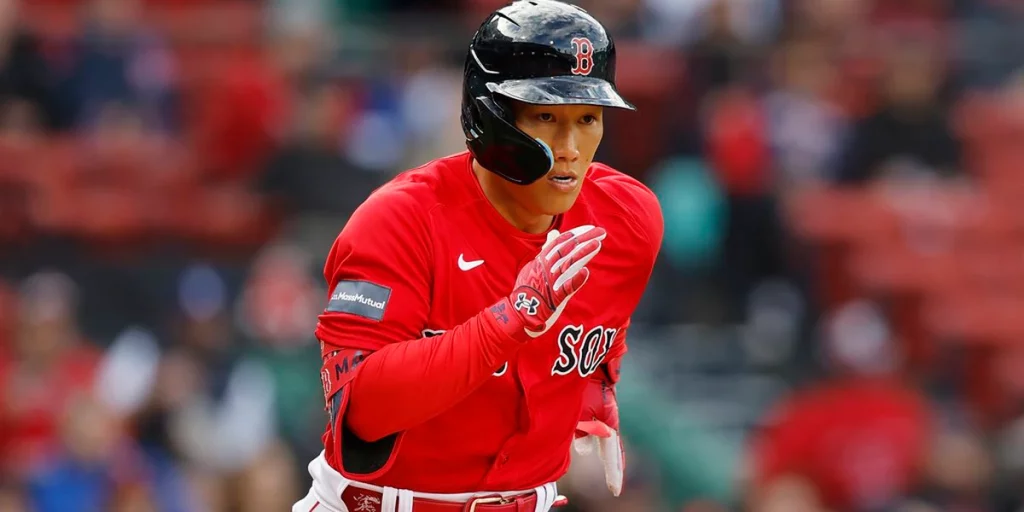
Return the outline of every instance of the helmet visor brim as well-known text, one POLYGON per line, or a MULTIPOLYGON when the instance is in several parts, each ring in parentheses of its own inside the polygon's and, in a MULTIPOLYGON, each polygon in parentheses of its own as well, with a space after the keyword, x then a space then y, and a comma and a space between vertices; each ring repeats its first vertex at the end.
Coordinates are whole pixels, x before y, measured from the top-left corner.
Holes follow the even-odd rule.
POLYGON ((493 93, 529 104, 548 105, 591 105, 632 110, 637 109, 622 97, 609 82, 599 78, 576 76, 555 76, 538 78, 508 80, 500 83, 487 83, 488 89, 493 93))

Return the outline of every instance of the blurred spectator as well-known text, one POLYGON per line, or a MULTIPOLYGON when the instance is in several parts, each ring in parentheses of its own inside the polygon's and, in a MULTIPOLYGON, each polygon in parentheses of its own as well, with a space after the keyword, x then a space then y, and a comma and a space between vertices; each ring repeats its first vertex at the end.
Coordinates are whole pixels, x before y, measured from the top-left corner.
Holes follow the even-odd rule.
MULTIPOLYGON (((19 111, 20 118, 33 120, 32 124, 48 127, 57 127, 61 122, 54 85, 53 71, 42 52, 40 40, 22 24, 19 17, 17 0, 1 0, 0 5, 0 105, 6 110, 18 105, 23 109, 19 111)), ((12 114, 5 112, 5 119, 12 114)), ((10 121, 6 121, 4 125, 9 125, 10 121)))
POLYGON ((111 512, 158 512, 168 509, 159 507, 155 502, 145 486, 135 485, 129 485, 119 490, 112 500, 110 507, 111 512))
POLYGON ((46 127, 39 115, 39 111, 33 103, 25 99, 19 98, 9 98, 2 103, 2 110, 0 110, 0 134, 3 138, 3 142, 13 147, 30 147, 36 143, 41 142, 42 136, 45 132, 46 127))
POLYGON ((748 64, 753 48, 741 38, 731 13, 729 0, 711 0, 705 13, 704 25, 705 29, 703 37, 694 43, 689 50, 689 61, 687 66, 690 74, 693 88, 692 92, 696 98, 702 98, 719 88, 739 83, 746 82, 752 69, 748 64))
POLYGON ((834 510, 865 511, 886 510, 901 503, 905 495, 921 483, 933 427, 927 403, 919 393, 898 380, 898 358, 886 323, 879 310, 868 302, 854 302, 843 307, 828 321, 825 351, 833 374, 831 378, 784 401, 770 416, 765 430, 757 437, 752 455, 754 475, 753 510, 817 510, 824 507, 834 510))
POLYGON ((195 510, 198 504, 206 502, 201 489, 190 479, 196 476, 187 464, 186 453, 173 434, 175 414, 200 384, 198 370, 183 359, 170 356, 163 361, 155 380, 149 388, 148 401, 132 416, 134 431, 143 458, 152 476, 153 484, 149 490, 163 511, 186 511, 195 510))
POLYGON ((803 184, 819 184, 832 180, 830 174, 838 161, 845 125, 845 120, 836 106, 831 103, 829 94, 837 78, 834 59, 825 43, 814 39, 794 39, 780 45, 774 63, 776 87, 765 99, 769 127, 768 132, 772 148, 778 189, 784 191, 803 184))
POLYGON ((4 472, 19 474, 30 472, 58 449, 61 410, 83 391, 91 388, 99 352, 81 339, 76 326, 77 303, 76 288, 67 276, 54 273, 40 273, 26 279, 21 288, 18 301, 18 324, 10 354, 0 357, 0 448, 4 472))
POLYGON ((13 341, 17 323, 17 300, 15 291, 4 280, 0 279, 0 357, 9 357, 9 351, 13 349, 13 341))
POLYGON ((792 37, 803 37, 818 38, 829 42, 829 46, 838 45, 858 31, 871 29, 865 22, 872 6, 879 2, 867 2, 859 0, 796 0, 789 3, 788 35, 792 37))
POLYGON ((430 159, 440 153, 450 153, 452 149, 464 147, 464 136, 462 132, 460 119, 461 109, 461 68, 450 68, 438 67, 437 63, 447 60, 443 45, 424 37, 416 37, 404 42, 399 49, 401 66, 395 79, 400 87, 396 106, 401 121, 407 128, 410 139, 402 162, 411 166, 430 159))
POLYGON ((960 146, 950 129, 947 110, 939 95, 940 89, 946 84, 942 66, 932 42, 897 38, 889 41, 884 82, 884 104, 879 112, 859 122, 853 129, 851 141, 845 151, 843 162, 838 179, 840 183, 852 184, 880 178, 951 177, 962 175, 960 146))
POLYGON ((807 479, 797 476, 780 476, 772 482, 771 491, 757 497, 756 505, 749 509, 760 512, 822 512, 826 510, 821 504, 820 494, 807 479))
POLYGON ((962 28, 962 48, 957 60, 958 81, 966 86, 986 89, 996 87, 1024 67, 1024 52, 1007 50, 1024 47, 1024 31, 1019 30, 1024 21, 1024 10, 1019 2, 1002 0, 957 2, 963 19, 962 28))
POLYGON ((157 458, 143 451, 130 436, 131 431, 123 416, 106 406, 102 401, 83 393, 63 411, 62 429, 62 449, 46 460, 37 471, 29 476, 28 487, 34 508, 37 512, 73 510, 82 510, 140 512, 151 510, 165 512, 184 512, 196 510, 193 492, 186 486, 179 469, 168 461, 157 458))
POLYGON ((706 151, 721 188, 726 195, 726 227, 722 250, 725 282, 730 299, 731 321, 743 321, 746 298, 757 283, 766 279, 785 277, 788 272, 783 250, 784 232, 779 215, 776 191, 772 181, 770 151, 767 129, 767 119, 761 103, 750 88, 738 85, 719 90, 709 101, 706 125, 706 151))
POLYGON ((662 264, 656 266, 647 299, 649 303, 638 315, 645 321, 660 325, 666 325, 698 320, 709 320, 717 315, 702 314, 714 309, 718 291, 706 274, 718 266, 727 221, 725 199, 711 171, 703 162, 693 159, 672 159, 653 171, 649 184, 661 203, 665 224, 664 242, 660 255, 662 264))
POLYGON ((70 117, 78 127, 90 127, 101 121, 112 104, 133 112, 147 129, 166 131, 177 129, 176 108, 176 81, 174 64, 159 34, 141 25, 139 0, 90 0, 88 25, 72 56, 73 63, 65 85, 64 97, 70 117))
POLYGON ((656 44, 688 45, 703 36, 708 29, 708 15, 727 16, 738 38, 749 43, 764 44, 777 34, 781 20, 783 2, 776 0, 697 0, 686 2, 678 2, 671 0, 646 0, 642 28, 646 40, 656 44))
POLYGON ((274 512, 289 509, 294 502, 294 497, 300 494, 295 473, 292 469, 301 464, 283 445, 274 443, 268 446, 239 476, 235 490, 233 509, 256 512, 274 512))
MULTIPOLYGON (((613 500, 606 499, 607 487, 601 461, 596 450, 578 452, 574 447, 569 471, 559 485, 559 491, 568 497, 569 505, 564 512, 598 512, 641 511, 650 512, 662 510, 657 498, 658 490, 654 476, 648 472, 648 463, 640 457, 631 457, 626 469, 625 486, 629 490, 613 500)), ((625 452, 636 454, 635 448, 626 444, 625 452)))
POLYGON ((770 155, 766 132, 766 118, 756 95, 747 87, 737 85, 722 88, 709 99, 706 127, 707 153, 723 188, 732 198, 753 197, 762 197, 771 192, 770 155))
POLYGON ((143 405, 153 390, 159 356, 159 350, 156 339, 148 331, 137 328, 129 328, 115 339, 105 352, 97 370, 95 394, 114 413, 126 417, 135 414, 143 405))
POLYGON ((1024 485, 1024 381, 1021 369, 1024 364, 1024 352, 1019 347, 1002 357, 996 369, 999 379, 997 383, 1007 391, 1006 407, 1009 419, 994 434, 994 459, 992 463, 999 472, 991 476, 998 491, 996 495, 1002 506, 1001 510, 1011 510, 1015 512, 1024 508, 1024 493, 1020 492, 1024 485))
POLYGON ((277 200, 290 215, 319 214, 348 215, 355 209, 366 195, 384 182, 378 174, 360 170, 343 157, 340 145, 340 126, 351 98, 347 91, 326 82, 317 80, 297 90, 289 131, 280 148, 271 156, 259 187, 267 196, 277 200))
POLYGON ((137 485, 143 476, 125 435, 125 431, 117 418, 99 402, 83 394, 61 411, 61 448, 50 456, 40 468, 30 476, 28 486, 33 509, 39 512, 54 512, 70 510, 98 511, 111 509, 119 490, 129 485, 137 485))
POLYGON ((7 512, 29 512, 30 510, 28 501, 24 491, 21 487, 13 485, 0 485, 0 511, 7 512))
POLYGON ((325 418, 321 383, 309 373, 321 366, 320 348, 313 335, 317 313, 323 308, 324 291, 312 277, 310 256, 297 247, 282 245, 267 248, 258 257, 240 298, 238 320, 243 329, 255 342, 251 356, 263 364, 269 371, 273 380, 277 423, 282 440, 286 442, 294 454, 296 474, 307 475, 305 465, 322 450, 321 436, 325 418))
MULTIPOLYGON (((266 40, 258 42, 253 49, 249 45, 212 42, 208 44, 210 53, 221 56, 215 61, 217 67, 203 95, 194 101, 193 137, 197 148, 204 157, 204 171, 210 179, 246 183, 264 167, 266 161, 284 137, 287 127, 297 125, 289 121, 293 107, 290 91, 315 78, 321 69, 328 46, 325 20, 303 16, 293 18, 285 15, 289 10, 278 10, 278 16, 271 19, 266 40)), ((333 122, 328 113, 325 123, 333 122)))
POLYGON ((252 176, 274 146, 286 112, 285 85, 281 76, 262 59, 242 55, 229 61, 205 94, 197 99, 196 118, 193 123, 197 149, 204 155, 205 173, 213 179, 243 181, 252 176))
POLYGON ((665 239, 662 252, 676 268, 698 268, 711 263, 718 254, 723 230, 724 218, 722 193, 711 172, 703 162, 690 159, 667 160, 663 166, 652 172, 651 185, 662 206, 665 223, 665 239))
POLYGON ((920 490, 915 493, 915 502, 933 507, 937 510, 951 510, 971 512, 983 512, 992 510, 995 505, 993 490, 995 468, 982 439, 974 433, 963 431, 954 431, 947 428, 938 437, 931 451, 926 474, 920 490))
POLYGON ((244 468, 263 452, 272 440, 276 427, 273 414, 275 399, 272 378, 265 366, 239 352, 238 339, 232 331, 222 278, 212 268, 199 265, 186 269, 181 278, 180 297, 183 315, 178 345, 169 352, 168 364, 182 376, 190 376, 191 382, 174 383, 177 402, 170 419, 170 433, 175 444, 187 460, 202 468, 231 474, 244 468))

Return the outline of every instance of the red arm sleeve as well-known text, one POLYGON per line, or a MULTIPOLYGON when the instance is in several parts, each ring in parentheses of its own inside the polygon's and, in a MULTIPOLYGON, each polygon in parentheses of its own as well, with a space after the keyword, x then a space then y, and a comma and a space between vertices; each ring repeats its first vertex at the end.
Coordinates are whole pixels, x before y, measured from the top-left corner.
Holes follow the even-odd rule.
POLYGON ((403 431, 428 420, 456 404, 489 379, 521 342, 504 333, 492 316, 486 311, 439 336, 414 340, 390 345, 371 355, 365 360, 354 380, 346 420, 349 428, 361 438, 368 441, 375 441, 393 433, 403 431))
POLYGON ((325 372, 325 394, 332 395, 347 383, 351 384, 343 421, 361 439, 371 442, 422 423, 454 405, 486 381, 527 338, 515 315, 505 315, 500 302, 442 335, 428 338, 422 337, 430 305, 433 260, 429 234, 429 207, 417 203, 413 195, 402 189, 385 189, 371 196, 351 218, 333 246, 324 269, 331 293, 326 310, 320 316, 316 332, 326 359, 341 348, 371 352, 342 381, 329 384, 331 372, 325 372))

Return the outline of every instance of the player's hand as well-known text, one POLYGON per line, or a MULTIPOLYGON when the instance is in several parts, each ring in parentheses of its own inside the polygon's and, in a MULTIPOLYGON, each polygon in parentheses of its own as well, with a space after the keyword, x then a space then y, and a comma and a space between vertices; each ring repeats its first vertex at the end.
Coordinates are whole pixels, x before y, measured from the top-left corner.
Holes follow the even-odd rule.
POLYGON ((604 467, 606 483, 613 496, 619 496, 622 490, 625 466, 625 459, 619 431, 619 415, 614 386, 603 380, 594 378, 590 380, 584 395, 583 405, 575 433, 574 448, 579 454, 588 454, 596 448, 604 467))
POLYGON ((509 301, 522 323, 527 334, 532 337, 538 337, 547 331, 556 321, 573 295, 581 289, 589 277, 589 271, 585 266, 601 250, 601 242, 607 234, 603 228, 587 225, 578 227, 564 233, 552 230, 538 255, 521 269, 509 301))

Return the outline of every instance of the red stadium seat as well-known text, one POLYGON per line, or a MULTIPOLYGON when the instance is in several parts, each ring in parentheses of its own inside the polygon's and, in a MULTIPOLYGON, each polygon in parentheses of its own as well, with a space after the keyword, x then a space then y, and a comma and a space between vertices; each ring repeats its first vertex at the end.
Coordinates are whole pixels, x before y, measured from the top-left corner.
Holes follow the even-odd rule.
POLYGON ((275 226, 274 220, 271 216, 262 198, 243 189, 227 186, 219 186, 180 190, 175 197, 176 201, 180 201, 173 215, 174 219, 173 227, 177 235, 200 249, 231 250, 252 248, 265 242, 270 236, 275 226))

